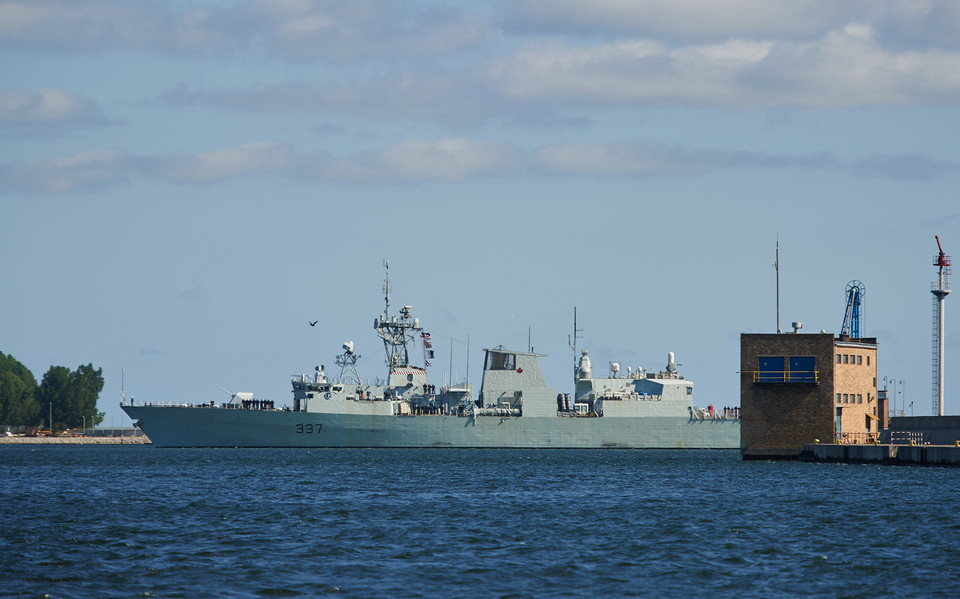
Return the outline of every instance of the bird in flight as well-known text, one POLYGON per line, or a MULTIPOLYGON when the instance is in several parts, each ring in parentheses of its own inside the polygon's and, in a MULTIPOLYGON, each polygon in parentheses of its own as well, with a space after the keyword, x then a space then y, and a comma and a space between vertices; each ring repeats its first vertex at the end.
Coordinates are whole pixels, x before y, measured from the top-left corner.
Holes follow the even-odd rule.
POLYGON ((311 327, 316 325, 318 321, 311 321, 313 322, 309 322, 309 323, 311 327))

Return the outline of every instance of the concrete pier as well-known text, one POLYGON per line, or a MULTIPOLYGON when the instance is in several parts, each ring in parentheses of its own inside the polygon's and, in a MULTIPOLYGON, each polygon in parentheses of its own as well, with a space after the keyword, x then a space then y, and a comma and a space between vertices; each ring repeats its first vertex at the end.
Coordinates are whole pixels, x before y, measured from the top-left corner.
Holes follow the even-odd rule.
POLYGON ((900 444, 856 445, 806 444, 800 456, 800 461, 838 463, 868 463, 904 465, 960 466, 960 445, 904 445, 900 444))
POLYGON ((80 436, 76 437, 46 437, 0 436, 0 445, 23 445, 27 444, 42 445, 148 445, 152 442, 144 435, 132 436, 100 437, 89 436, 85 437, 80 436))

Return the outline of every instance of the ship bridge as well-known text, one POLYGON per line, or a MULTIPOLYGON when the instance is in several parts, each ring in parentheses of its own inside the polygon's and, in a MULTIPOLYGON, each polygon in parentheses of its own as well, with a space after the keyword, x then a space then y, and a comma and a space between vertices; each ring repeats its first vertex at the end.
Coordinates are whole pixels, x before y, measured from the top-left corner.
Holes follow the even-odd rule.
POLYGON ((556 409, 552 399, 556 392, 547 387, 538 359, 546 355, 529 352, 519 352, 499 347, 485 350, 485 365, 478 402, 481 408, 491 408, 517 410, 522 410, 523 415, 554 415, 556 409))

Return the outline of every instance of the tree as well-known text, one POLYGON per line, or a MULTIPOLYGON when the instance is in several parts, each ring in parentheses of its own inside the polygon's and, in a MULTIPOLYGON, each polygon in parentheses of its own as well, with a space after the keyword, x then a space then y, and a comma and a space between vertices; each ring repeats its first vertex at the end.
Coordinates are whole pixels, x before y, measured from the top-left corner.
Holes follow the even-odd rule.
POLYGON ((72 402, 69 427, 75 428, 83 423, 85 416, 90 416, 94 421, 85 421, 91 427, 103 421, 104 413, 97 411, 97 402, 104 385, 101 368, 94 370, 92 363, 79 366, 77 370, 71 373, 71 396, 72 402))
POLYGON ((40 423, 39 405, 36 399, 37 384, 33 374, 21 363, 12 356, 0 352, 0 423, 13 426, 36 425, 40 423))
POLYGON ((37 395, 41 410, 48 406, 53 411, 56 429, 78 428, 84 425, 93 426, 103 420, 104 414, 96 411, 98 396, 103 387, 102 369, 94 369, 92 364, 82 365, 74 372, 63 366, 51 366, 42 379, 37 395))

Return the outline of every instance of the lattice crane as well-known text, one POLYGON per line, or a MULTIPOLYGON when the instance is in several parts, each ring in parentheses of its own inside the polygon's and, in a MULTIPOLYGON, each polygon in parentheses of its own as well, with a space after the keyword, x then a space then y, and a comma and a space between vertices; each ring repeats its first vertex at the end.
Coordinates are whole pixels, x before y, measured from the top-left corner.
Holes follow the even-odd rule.
POLYGON ((843 323, 841 330, 841 335, 847 335, 853 338, 860 339, 861 309, 862 303, 865 293, 865 287, 860 281, 855 280, 848 282, 846 288, 846 295, 847 299, 845 313, 843 323))

